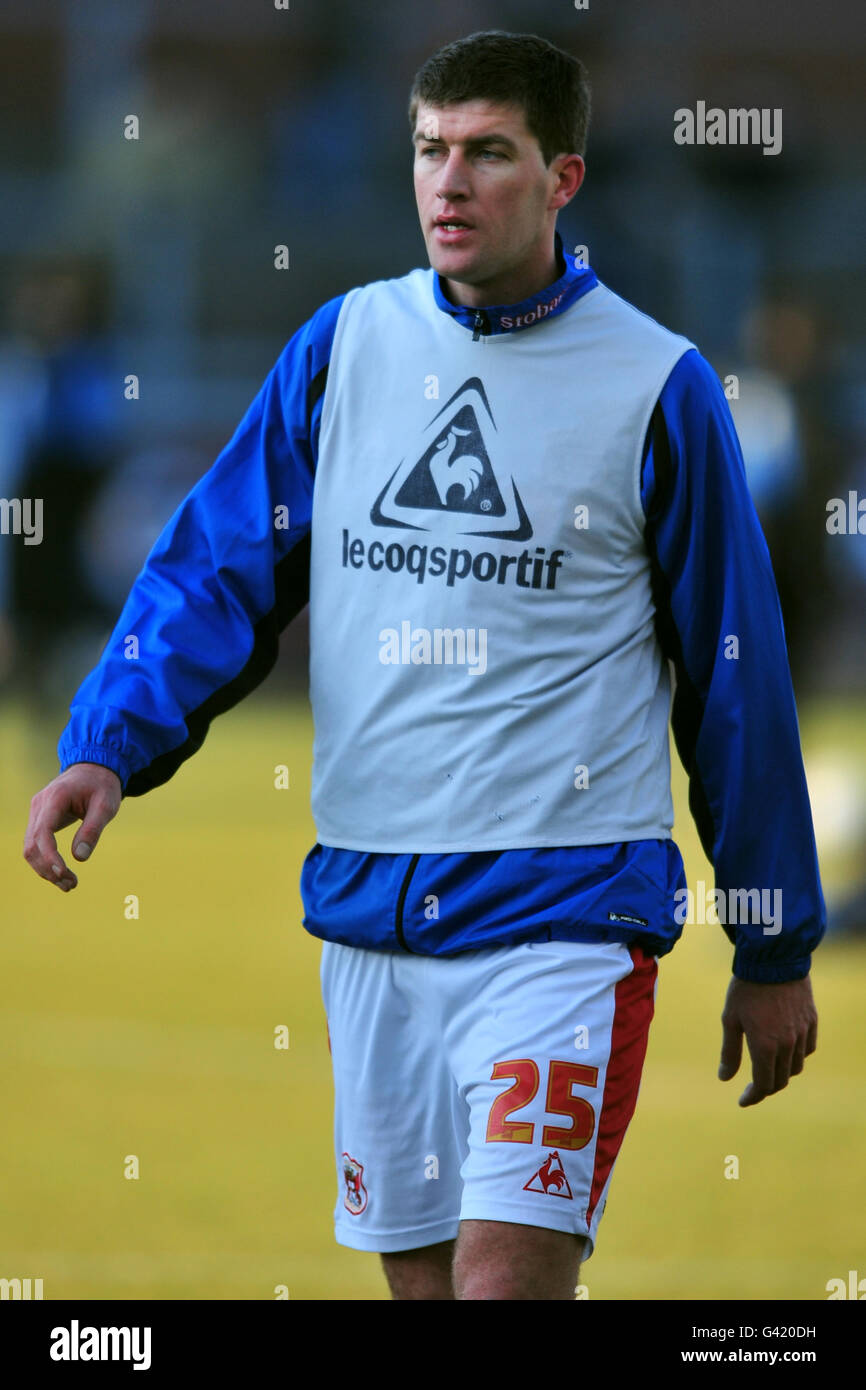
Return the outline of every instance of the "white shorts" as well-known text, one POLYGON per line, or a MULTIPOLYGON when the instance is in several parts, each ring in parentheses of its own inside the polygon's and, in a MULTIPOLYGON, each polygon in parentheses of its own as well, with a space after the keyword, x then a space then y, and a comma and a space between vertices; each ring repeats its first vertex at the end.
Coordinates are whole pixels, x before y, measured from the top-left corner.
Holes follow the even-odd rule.
POLYGON ((321 978, 335 1082, 336 1236, 338 1243, 367 1252, 398 1252, 452 1239, 464 1218, 511 1222, 571 1232, 584 1238, 584 1260, 592 1254, 616 1158, 636 1103, 655 997, 658 961, 637 945, 553 941, 473 950, 453 956, 421 956, 323 943, 321 978))

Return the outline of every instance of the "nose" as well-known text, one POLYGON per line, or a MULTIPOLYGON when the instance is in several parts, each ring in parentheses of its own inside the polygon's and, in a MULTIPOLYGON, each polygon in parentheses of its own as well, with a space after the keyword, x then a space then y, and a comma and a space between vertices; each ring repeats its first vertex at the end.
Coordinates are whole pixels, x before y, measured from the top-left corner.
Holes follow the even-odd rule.
POLYGON ((449 151, 448 157, 439 169, 435 187, 438 197, 449 203, 457 199, 465 199, 469 193, 469 186, 467 166, 461 152, 454 148, 449 151))

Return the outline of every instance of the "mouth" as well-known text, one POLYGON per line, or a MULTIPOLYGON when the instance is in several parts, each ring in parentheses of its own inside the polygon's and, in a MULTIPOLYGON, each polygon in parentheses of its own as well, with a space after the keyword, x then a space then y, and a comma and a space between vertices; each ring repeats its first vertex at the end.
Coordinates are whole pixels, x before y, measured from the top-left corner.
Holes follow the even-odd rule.
POLYGON ((434 229, 437 240, 449 244, 457 243, 466 239, 475 229, 461 219, 449 219, 444 218, 435 220, 434 229))

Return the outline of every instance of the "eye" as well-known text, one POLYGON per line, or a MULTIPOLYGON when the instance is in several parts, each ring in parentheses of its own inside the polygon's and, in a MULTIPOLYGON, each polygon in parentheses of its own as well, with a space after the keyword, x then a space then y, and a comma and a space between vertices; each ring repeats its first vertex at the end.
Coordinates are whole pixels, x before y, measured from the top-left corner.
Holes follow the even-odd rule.
POLYGON ((479 152, 483 155, 488 155, 495 159, 502 158, 501 152, 490 149, 483 149, 479 152))

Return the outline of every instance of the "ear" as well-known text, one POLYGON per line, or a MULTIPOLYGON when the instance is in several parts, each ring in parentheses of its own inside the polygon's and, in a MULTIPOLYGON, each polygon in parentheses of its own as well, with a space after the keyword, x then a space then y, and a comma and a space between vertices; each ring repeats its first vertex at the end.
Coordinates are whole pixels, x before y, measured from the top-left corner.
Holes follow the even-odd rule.
POLYGON ((550 171, 558 176, 558 182, 552 197, 550 206, 558 209, 567 205, 580 189, 585 175, 585 162, 581 156, 576 154, 563 154, 557 156, 550 165, 550 171))

